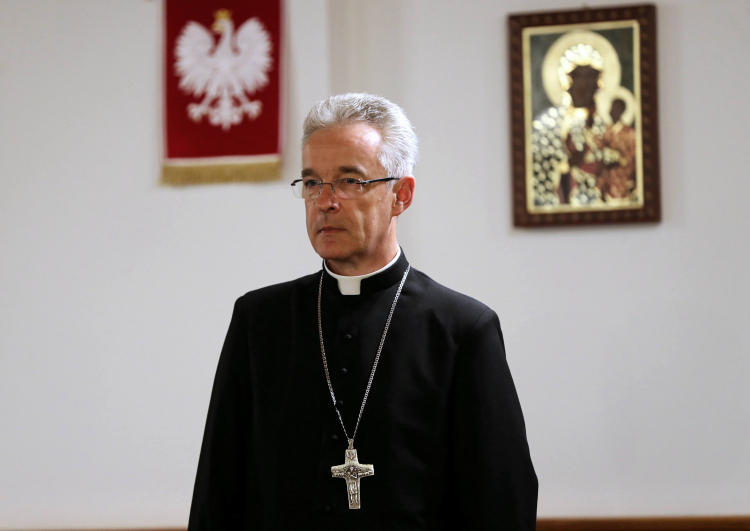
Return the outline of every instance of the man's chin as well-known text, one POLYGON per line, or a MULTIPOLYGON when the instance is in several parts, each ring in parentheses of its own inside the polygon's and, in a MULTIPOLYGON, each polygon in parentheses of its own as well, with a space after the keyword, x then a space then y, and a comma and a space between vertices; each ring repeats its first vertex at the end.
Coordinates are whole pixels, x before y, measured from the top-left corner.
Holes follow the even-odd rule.
POLYGON ((327 249, 316 250, 317 254, 324 260, 328 261, 331 260, 335 261, 348 259, 347 258, 352 255, 339 249, 329 249, 325 248, 327 249))
POLYGON ((348 246, 343 245, 339 242, 333 241, 323 241, 317 240, 314 245, 314 249, 319 256, 324 260, 340 260, 348 258, 352 254, 348 246))

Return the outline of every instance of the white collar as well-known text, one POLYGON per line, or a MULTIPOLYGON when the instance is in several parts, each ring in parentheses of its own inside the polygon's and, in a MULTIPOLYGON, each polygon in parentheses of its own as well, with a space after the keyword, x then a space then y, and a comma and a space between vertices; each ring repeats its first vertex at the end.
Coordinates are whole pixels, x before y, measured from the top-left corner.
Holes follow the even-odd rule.
POLYGON ((325 260, 323 261, 326 271, 337 280, 340 293, 343 295, 360 295, 360 288, 361 280, 378 274, 393 266, 399 258, 401 254, 400 245, 396 256, 384 267, 374 272, 363 275, 355 276, 346 276, 335 274, 328 268, 325 260))

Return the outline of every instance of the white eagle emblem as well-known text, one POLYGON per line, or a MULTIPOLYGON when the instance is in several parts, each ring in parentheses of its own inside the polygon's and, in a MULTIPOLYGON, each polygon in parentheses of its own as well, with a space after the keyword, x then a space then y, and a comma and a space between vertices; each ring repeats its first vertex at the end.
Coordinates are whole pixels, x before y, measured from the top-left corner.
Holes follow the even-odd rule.
POLYGON ((176 57, 175 70, 180 78, 179 87, 185 92, 198 97, 205 95, 200 103, 191 103, 187 108, 188 116, 197 123, 206 115, 210 124, 221 127, 225 131, 242 122, 245 113, 249 119, 255 119, 261 112, 260 100, 250 101, 248 97, 268 83, 268 72, 271 67, 271 38, 261 22, 256 18, 247 19, 235 34, 230 11, 223 9, 216 12, 212 31, 221 36, 217 44, 209 29, 193 20, 187 23, 176 42, 175 53, 176 57))

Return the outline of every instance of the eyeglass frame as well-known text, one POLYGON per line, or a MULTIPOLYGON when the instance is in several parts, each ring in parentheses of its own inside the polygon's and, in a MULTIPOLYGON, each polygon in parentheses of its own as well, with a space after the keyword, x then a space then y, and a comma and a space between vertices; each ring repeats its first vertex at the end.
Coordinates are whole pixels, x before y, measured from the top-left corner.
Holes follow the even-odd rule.
MULTIPOLYGON (((402 178, 396 177, 387 177, 381 178, 368 180, 364 181, 358 181, 358 185, 363 185, 378 182, 392 181, 396 180, 397 181, 402 178)), ((325 182, 321 180, 319 184, 319 190, 318 195, 314 198, 317 199, 322 193, 323 185, 331 185, 332 194, 337 197, 333 182, 325 182)), ((290 185, 294 188, 296 184, 305 180, 303 177, 299 179, 295 179, 290 185)), ((307 198, 301 197, 302 200, 307 198)))

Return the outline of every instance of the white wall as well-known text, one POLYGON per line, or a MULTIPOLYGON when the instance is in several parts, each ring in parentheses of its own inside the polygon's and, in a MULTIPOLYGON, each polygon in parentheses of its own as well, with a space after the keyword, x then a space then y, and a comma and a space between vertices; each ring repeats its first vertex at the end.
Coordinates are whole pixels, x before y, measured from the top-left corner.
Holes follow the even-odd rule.
POLYGON ((411 262, 437 280, 488 303, 501 317, 511 366, 524 410, 532 453, 540 481, 539 515, 750 514, 750 320, 749 171, 745 159, 748 148, 750 105, 750 1, 658 1, 663 211, 664 221, 658 225, 547 229, 513 229, 511 220, 506 13, 573 6, 577 4, 540 0, 369 0, 332 0, 330 9, 332 90, 378 92, 405 107, 422 141, 415 204, 401 220, 401 242, 411 262))
POLYGON ((366 90, 383 94, 404 106, 418 129, 422 145, 417 201, 401 222, 401 241, 412 263, 438 280, 488 303, 501 315, 510 361, 525 412, 532 453, 540 479, 540 515, 750 514, 750 401, 748 244, 750 183, 745 163, 750 80, 750 2, 667 0, 659 2, 663 217, 661 225, 539 230, 511 229, 505 16, 508 12, 576 5, 550 1, 492 0, 288 0, 287 150, 284 182, 175 189, 159 187, 160 2, 140 0, 0 0, 0 529, 185 525, 213 374, 235 297, 250 289, 303 275, 320 266, 304 235, 302 210, 285 184, 298 172, 299 127, 307 109, 331 90, 366 90))
POLYGON ((186 524, 213 375, 236 297, 251 289, 305 275, 321 265, 305 237, 303 208, 287 185, 299 171, 300 122, 313 103, 329 94, 326 4, 324 0, 287 0, 288 46, 287 150, 284 181, 259 185, 202 186, 180 189, 159 187, 161 52, 161 3, 142 0, 0 0, 0 528, 165 526, 186 524))

